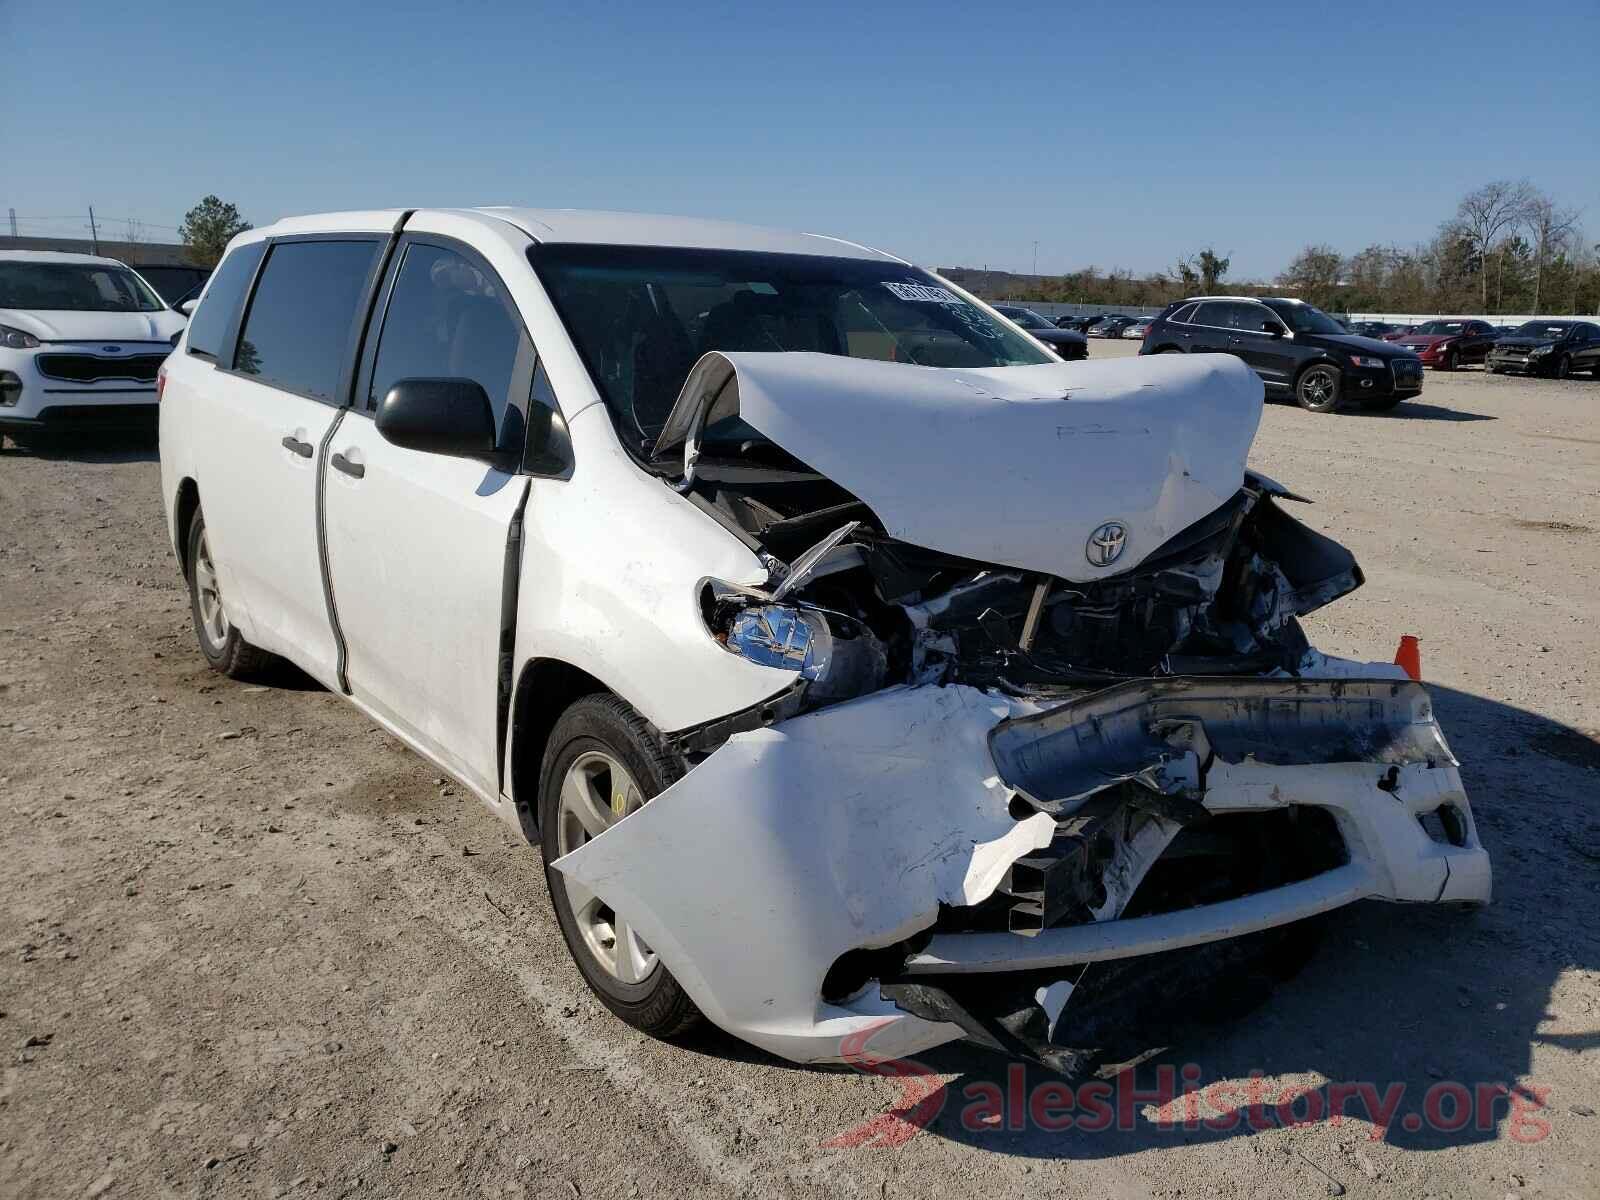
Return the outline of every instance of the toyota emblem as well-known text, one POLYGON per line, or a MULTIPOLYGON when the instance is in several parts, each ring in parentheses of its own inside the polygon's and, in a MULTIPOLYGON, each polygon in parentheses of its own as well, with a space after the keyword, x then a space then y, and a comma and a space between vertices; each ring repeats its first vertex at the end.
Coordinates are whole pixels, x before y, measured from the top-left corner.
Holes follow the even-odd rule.
POLYGON ((1087 560, 1092 565, 1098 567, 1108 567, 1119 559, 1125 547, 1127 535, 1125 527, 1121 522, 1111 521, 1100 525, 1089 536, 1085 550, 1087 560))

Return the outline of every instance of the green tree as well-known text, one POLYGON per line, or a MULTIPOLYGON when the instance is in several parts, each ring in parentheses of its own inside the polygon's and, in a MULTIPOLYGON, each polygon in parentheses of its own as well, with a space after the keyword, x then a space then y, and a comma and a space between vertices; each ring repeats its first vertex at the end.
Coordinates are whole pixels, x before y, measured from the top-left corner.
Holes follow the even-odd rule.
POLYGON ((1339 285, 1343 260, 1338 251, 1328 245, 1312 245, 1304 248, 1279 277, 1280 282, 1295 289, 1301 298, 1320 308, 1338 310, 1339 285))
POLYGON ((234 204, 223 201, 215 195, 208 195, 187 212, 180 228, 180 235, 191 259, 201 266, 214 267, 221 257, 229 241, 238 234, 252 228, 251 224, 245 221, 234 204))

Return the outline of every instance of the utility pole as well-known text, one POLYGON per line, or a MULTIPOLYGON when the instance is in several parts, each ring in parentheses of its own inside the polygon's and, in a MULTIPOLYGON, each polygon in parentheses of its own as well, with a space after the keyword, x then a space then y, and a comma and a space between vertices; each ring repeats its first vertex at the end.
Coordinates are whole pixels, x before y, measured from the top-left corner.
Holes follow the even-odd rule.
POLYGON ((1037 255, 1039 243, 1036 239, 1032 244, 1033 248, 1032 274, 1037 277, 1037 255))
POLYGON ((17 229, 17 220, 14 206, 9 209, 10 235, 14 238, 18 236, 17 229))
POLYGON ((91 229, 92 253, 98 257, 99 252, 97 228, 94 212, 91 204, 89 207, 89 216, 91 229))

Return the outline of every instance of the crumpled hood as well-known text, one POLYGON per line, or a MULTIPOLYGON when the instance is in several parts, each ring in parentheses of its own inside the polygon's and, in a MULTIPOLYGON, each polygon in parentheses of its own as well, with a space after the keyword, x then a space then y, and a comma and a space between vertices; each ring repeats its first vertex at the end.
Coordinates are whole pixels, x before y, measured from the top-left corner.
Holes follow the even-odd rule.
POLYGON ((97 341, 110 343, 143 341, 166 342, 187 323, 181 314, 171 310, 147 312, 109 312, 54 310, 17 310, 0 308, 0 323, 29 333, 43 341, 97 341))
POLYGON ((1109 361, 975 369, 944 369, 802 352, 710 354, 695 364, 656 444, 657 456, 691 443, 705 424, 733 415, 868 504, 893 538, 941 552, 1083 582, 1123 573, 1238 492, 1263 407, 1262 382, 1240 359, 1223 355, 1168 355, 1109 361), (1100 530, 1103 544, 1121 545, 1104 567, 1090 561, 1090 540, 1100 530))

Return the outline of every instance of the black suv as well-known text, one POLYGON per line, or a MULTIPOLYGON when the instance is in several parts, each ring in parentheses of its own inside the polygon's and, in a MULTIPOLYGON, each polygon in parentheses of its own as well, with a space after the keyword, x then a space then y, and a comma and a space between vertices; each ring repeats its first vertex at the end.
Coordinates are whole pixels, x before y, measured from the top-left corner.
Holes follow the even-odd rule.
POLYGON ((1537 320, 1526 323, 1497 341, 1486 359, 1487 370, 1492 373, 1523 373, 1565 378, 1574 373, 1588 371, 1600 378, 1600 325, 1584 321, 1537 320))
POLYGON ((1198 297, 1171 303, 1152 324, 1139 353, 1213 352, 1239 355, 1262 378, 1268 398, 1291 397, 1311 412, 1332 412, 1348 401, 1367 409, 1389 409, 1422 392, 1423 366, 1418 355, 1393 343, 1352 334, 1314 306, 1290 298, 1198 297))

